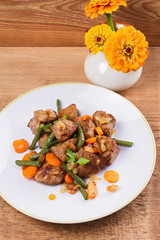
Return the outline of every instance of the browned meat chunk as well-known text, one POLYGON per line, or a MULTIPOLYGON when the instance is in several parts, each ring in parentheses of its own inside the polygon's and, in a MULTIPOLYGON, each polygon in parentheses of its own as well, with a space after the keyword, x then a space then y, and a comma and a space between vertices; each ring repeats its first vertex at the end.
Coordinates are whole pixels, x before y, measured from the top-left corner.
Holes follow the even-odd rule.
POLYGON ((84 165, 78 165, 77 170, 78 168, 78 175, 81 177, 87 177, 91 174, 95 174, 101 171, 101 167, 102 169, 105 164, 104 160, 99 157, 98 155, 91 153, 87 152, 82 148, 81 147, 77 154, 77 160, 81 158, 82 157, 86 158, 86 159, 90 160, 90 162, 84 165))
POLYGON ((42 135, 39 140, 39 146, 41 149, 48 138, 49 136, 49 134, 46 133, 42 135))
POLYGON ((67 154, 66 156, 67 147, 68 147, 74 152, 76 152, 77 139, 70 139, 64 142, 65 143, 60 143, 55 146, 51 147, 51 151, 63 162, 67 162, 66 161, 67 154))
POLYGON ((112 139, 108 137, 104 136, 97 136, 96 139, 96 143, 95 141, 94 145, 98 150, 100 157, 104 160, 106 165, 109 165, 115 160, 119 153, 120 149, 117 145, 115 141, 112 139))
POLYGON ((47 122, 52 122, 56 120, 57 120, 58 116, 57 118, 57 115, 55 111, 51 109, 47 109, 46 112, 48 114, 48 118, 47 122))
POLYGON ((56 120, 57 118, 56 112, 55 111, 51 109, 47 109, 46 111, 42 110, 38 110, 34 112, 34 115, 39 123, 48 123, 56 120))
POLYGON ((51 125, 51 129, 55 135, 56 139, 60 142, 63 142, 69 138, 76 130, 78 126, 77 125, 77 124, 72 121, 66 119, 60 118, 52 127, 51 125))
POLYGON ((42 110, 38 110, 34 112, 34 115, 38 122, 41 123, 46 123, 48 119, 48 113, 47 115, 46 111, 42 110))
POLYGON ((116 121, 116 119, 110 114, 105 113, 107 112, 101 111, 96 111, 93 115, 93 120, 96 126, 100 126, 102 129, 105 135, 109 137, 112 135, 112 131, 115 125, 116 121))
POLYGON ((38 110, 34 112, 34 116, 30 121, 28 124, 28 128, 29 126, 33 134, 36 134, 38 128, 41 123, 47 123, 57 120, 57 115, 55 111, 51 109, 47 109, 46 111, 42 110, 38 110))
POLYGON ((59 166, 53 166, 48 163, 45 163, 38 171, 34 177, 34 180, 39 183, 43 183, 47 185, 56 185, 62 182, 63 180, 64 174, 63 169, 59 166))
POLYGON ((82 128, 86 139, 89 138, 94 137, 95 131, 95 124, 93 122, 90 118, 85 119, 87 120, 83 120, 79 121, 79 125, 80 124, 82 128))
POLYGON ((69 106, 65 108, 60 110, 59 114, 60 118, 63 118, 64 114, 65 115, 68 117, 66 118, 73 121, 77 121, 78 116, 77 109, 75 104, 73 104, 69 105, 69 106))
POLYGON ((28 124, 28 128, 29 126, 33 134, 36 134, 38 128, 40 124, 34 116, 29 122, 28 124))

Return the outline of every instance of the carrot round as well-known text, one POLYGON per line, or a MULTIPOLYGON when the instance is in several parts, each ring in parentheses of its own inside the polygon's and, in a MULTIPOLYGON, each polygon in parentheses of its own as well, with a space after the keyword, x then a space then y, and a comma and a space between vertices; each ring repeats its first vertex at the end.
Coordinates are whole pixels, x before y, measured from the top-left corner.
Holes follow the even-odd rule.
POLYGON ((78 122, 82 120, 82 117, 80 115, 77 120, 78 122))
POLYGON ((30 152, 24 155, 22 159, 22 160, 26 161, 30 161, 29 156, 36 154, 36 153, 37 152, 33 151, 31 152, 30 152))
POLYGON ((73 179, 67 172, 64 178, 65 180, 65 182, 69 184, 69 183, 73 183, 73 179))
POLYGON ((96 182, 95 181, 91 179, 88 184, 87 192, 88 198, 89 199, 94 199, 97 195, 97 191, 96 182))
POLYGON ((29 178, 35 177, 34 176, 38 170, 38 167, 33 166, 29 166, 24 168, 23 167, 22 173, 24 177, 28 179, 29 178))
POLYGON ((106 171, 104 175, 104 179, 109 182, 112 183, 114 183, 118 181, 119 179, 119 175, 116 171, 112 170, 108 170, 110 171, 106 171))
POLYGON ((96 137, 94 137, 86 139, 86 143, 88 144, 92 144, 92 143, 96 142, 96 137))
POLYGON ((18 140, 13 141, 13 145, 14 149, 17 153, 21 153, 26 151, 28 147, 28 142, 26 140, 22 139, 18 140))
POLYGON ((99 126, 95 128, 96 131, 99 136, 102 136, 104 134, 102 128, 99 126))
POLYGON ((53 153, 50 152, 46 154, 46 161, 50 164, 54 166, 61 166, 61 162, 59 160, 53 153))
POLYGON ((50 194, 49 197, 50 200, 54 200, 56 197, 54 194, 50 194))
POLYGON ((82 118, 82 120, 87 120, 85 119, 90 118, 92 121, 92 117, 88 115, 84 115, 82 118))
POLYGON ((95 155, 97 152, 98 154, 98 149, 95 147, 93 147, 95 155))

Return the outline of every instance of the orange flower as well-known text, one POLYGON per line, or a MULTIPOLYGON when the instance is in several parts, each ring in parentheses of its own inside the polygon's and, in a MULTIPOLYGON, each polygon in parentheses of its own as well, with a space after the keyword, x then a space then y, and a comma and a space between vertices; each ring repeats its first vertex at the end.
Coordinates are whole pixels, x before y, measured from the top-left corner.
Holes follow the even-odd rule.
POLYGON ((144 62, 147 58, 149 51, 147 50, 148 46, 148 43, 145 38, 144 34, 137 30, 132 26, 128 26, 130 27, 124 27, 120 28, 117 32, 112 32, 110 36, 107 40, 104 46, 103 50, 105 54, 105 56, 111 68, 113 68, 117 70, 117 71, 121 71, 125 73, 129 72, 131 70, 136 70, 140 68, 140 67, 144 65, 144 62))
POLYGON ((111 13, 114 11, 116 11, 119 7, 120 5, 125 6, 127 6, 126 2, 123 0, 91 0, 90 3, 85 6, 85 15, 91 18, 92 19, 97 18, 98 14, 111 13))
POLYGON ((86 34, 85 32, 85 44, 90 51, 94 54, 97 54, 101 49, 103 52, 104 43, 105 43, 107 38, 110 36, 111 32, 112 32, 110 27, 109 26, 105 24, 101 24, 91 28, 89 30, 86 34))

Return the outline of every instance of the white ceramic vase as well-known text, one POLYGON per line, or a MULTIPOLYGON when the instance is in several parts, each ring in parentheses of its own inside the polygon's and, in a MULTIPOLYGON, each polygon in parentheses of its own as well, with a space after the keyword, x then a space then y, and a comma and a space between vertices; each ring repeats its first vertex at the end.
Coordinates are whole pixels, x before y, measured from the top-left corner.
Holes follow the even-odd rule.
POLYGON ((100 51, 99 53, 95 55, 91 53, 90 52, 86 58, 84 66, 85 73, 87 77, 93 84, 101 86, 110 89, 114 91, 119 91, 124 90, 134 85, 139 79, 141 75, 143 67, 140 68, 136 71, 131 71, 127 73, 123 73, 122 71, 118 71, 110 67, 105 57, 104 53, 100 51))

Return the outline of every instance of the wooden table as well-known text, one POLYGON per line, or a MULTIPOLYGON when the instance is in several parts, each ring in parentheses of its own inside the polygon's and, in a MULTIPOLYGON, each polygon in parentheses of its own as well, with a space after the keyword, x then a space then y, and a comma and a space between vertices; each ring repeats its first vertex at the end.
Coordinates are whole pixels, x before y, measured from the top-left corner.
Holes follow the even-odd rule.
MULTIPOLYGON (((134 201, 124 208, 117 212, 107 217, 92 222, 72 225, 65 225, 48 223, 33 219, 19 212, 6 203, 1 197, 0 200, 0 240, 32 240, 48 240, 52 239, 57 240, 92 240, 147 240, 156 240, 160 239, 160 232, 159 228, 160 224, 160 151, 160 76, 159 72, 160 48, 150 48, 150 55, 144 67, 143 74, 139 82, 131 88, 119 93, 135 104, 145 116, 150 124, 154 134, 157 146, 157 160, 155 169, 151 179, 147 186, 139 196, 134 201)), ((83 69, 83 65, 87 52, 85 48, 78 47, 76 48, 0 48, 0 110, 12 100, 21 94, 36 87, 57 82, 88 82, 83 69)))

